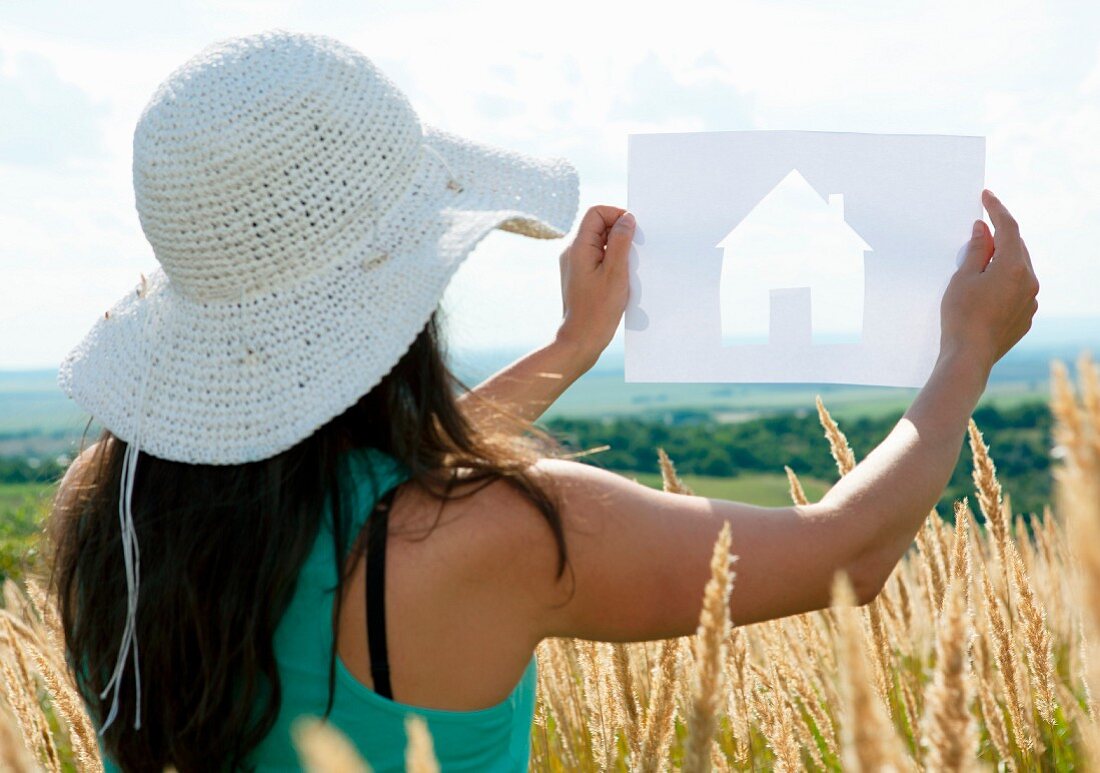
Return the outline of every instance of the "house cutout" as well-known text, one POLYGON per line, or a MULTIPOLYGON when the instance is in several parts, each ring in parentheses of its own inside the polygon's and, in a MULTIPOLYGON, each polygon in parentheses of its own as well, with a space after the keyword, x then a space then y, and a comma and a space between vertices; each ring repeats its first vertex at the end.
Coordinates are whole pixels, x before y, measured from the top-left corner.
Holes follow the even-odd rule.
POLYGON ((857 343, 862 340, 864 300, 864 253, 873 250, 845 220, 843 194, 830 194, 826 201, 795 168, 790 171, 716 246, 723 249, 720 284, 721 336, 723 345, 764 344, 789 346, 829 343, 857 343))

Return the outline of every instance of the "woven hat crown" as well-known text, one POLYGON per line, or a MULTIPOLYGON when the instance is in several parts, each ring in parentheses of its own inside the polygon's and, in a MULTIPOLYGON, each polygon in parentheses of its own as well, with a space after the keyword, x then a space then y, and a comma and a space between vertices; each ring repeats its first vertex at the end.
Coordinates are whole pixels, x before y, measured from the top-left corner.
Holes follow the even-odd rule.
POLYGON ((350 225, 374 222, 400 197, 413 175, 422 140, 421 124, 405 95, 360 52, 332 38, 274 30, 213 44, 183 64, 161 84, 141 115, 133 138, 133 179, 139 220, 160 264, 178 292, 198 302, 237 301, 293 284, 339 260, 347 246, 339 236, 350 225))
POLYGON ((578 205, 578 172, 566 158, 530 156, 453 134, 418 118, 406 96, 361 52, 332 37, 274 29, 211 43, 169 74, 142 112, 133 135, 133 180, 139 221, 160 265, 100 316, 59 367, 59 385, 117 437, 153 456, 193 464, 241 464, 266 458, 292 447, 359 400, 387 375, 427 324, 457 268, 484 237, 496 228, 536 238, 561 238, 569 229, 578 205))

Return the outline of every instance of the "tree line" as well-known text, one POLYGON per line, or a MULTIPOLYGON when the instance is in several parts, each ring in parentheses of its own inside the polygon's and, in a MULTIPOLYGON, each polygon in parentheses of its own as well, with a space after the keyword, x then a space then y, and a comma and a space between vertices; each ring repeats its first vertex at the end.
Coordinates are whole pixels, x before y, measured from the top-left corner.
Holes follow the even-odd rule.
MULTIPOLYGON (((815 412, 783 413, 733 423, 718 421, 710 412, 686 410, 646 419, 627 417, 604 419, 553 418, 542 425, 571 450, 578 451, 608 445, 610 449, 583 457, 584 462, 623 472, 658 472, 657 447, 664 447, 681 473, 723 477, 759 472, 782 473, 785 464, 797 473, 831 482, 837 478, 837 471, 815 412)), ((1001 408, 991 405, 978 408, 972 416, 984 435, 1005 491, 1010 493, 1014 512, 1040 512, 1051 499, 1051 416, 1045 403, 1039 401, 1001 408)), ((858 459, 863 457, 888 434, 903 414, 899 413, 840 422, 858 459)), ((940 504, 940 513, 950 516, 952 501, 967 496, 974 501, 969 448, 965 443, 940 504)))

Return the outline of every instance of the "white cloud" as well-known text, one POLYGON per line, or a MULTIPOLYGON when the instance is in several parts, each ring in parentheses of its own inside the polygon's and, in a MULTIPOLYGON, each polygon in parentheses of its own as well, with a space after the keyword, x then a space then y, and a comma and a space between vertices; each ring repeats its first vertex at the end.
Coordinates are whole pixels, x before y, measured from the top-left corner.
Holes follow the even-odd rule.
POLYGON ((100 119, 107 111, 105 104, 95 102, 76 85, 61 80, 52 61, 39 53, 22 51, 6 56, 0 49, 0 103, 4 106, 5 120, 0 123, 0 163, 37 167, 57 167, 76 159, 100 157, 104 151, 100 119))

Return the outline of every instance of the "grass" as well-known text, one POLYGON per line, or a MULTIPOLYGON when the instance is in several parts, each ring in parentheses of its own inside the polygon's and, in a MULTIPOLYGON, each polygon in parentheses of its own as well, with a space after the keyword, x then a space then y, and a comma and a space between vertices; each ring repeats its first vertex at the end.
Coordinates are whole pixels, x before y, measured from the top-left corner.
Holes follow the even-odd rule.
POLYGON ((51 494, 53 488, 52 484, 36 483, 0 483, 0 515, 6 514, 9 510, 29 504, 40 504, 45 502, 51 494))
POLYGON ((27 567, 37 559, 38 536, 42 519, 47 509, 54 488, 51 484, 32 483, 0 484, 0 581, 7 579, 21 579, 27 567))

